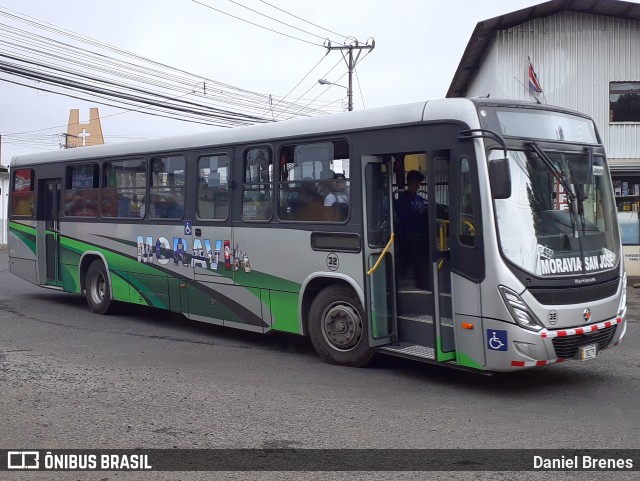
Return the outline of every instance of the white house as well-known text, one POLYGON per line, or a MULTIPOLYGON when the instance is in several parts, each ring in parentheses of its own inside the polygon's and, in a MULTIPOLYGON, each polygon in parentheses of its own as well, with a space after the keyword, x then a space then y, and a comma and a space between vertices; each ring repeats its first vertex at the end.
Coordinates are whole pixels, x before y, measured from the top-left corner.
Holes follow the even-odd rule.
POLYGON ((629 274, 640 275, 640 75, 640 4, 615 0, 553 0, 477 23, 448 91, 447 97, 484 96, 536 101, 565 107, 586 113, 595 120, 610 160, 625 254, 625 265, 629 274), (531 66, 542 90, 539 94, 530 88, 531 66))

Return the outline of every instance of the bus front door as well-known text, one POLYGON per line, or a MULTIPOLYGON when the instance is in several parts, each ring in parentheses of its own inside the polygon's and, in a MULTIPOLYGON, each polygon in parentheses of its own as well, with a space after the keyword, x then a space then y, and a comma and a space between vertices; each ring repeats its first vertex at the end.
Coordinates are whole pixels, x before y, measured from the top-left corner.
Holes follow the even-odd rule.
POLYGON ((384 156, 362 156, 362 174, 364 181, 364 212, 366 217, 364 246, 366 278, 366 297, 369 326, 369 346, 378 346, 388 344, 395 339, 396 327, 396 318, 394 260, 395 254, 392 239, 392 181, 390 160, 384 156))
POLYGON ((397 189, 393 196, 393 203, 396 260, 395 281, 397 300, 397 341, 380 349, 398 356, 441 362, 450 362, 456 359, 453 319, 450 257, 448 244, 449 228, 449 185, 450 153, 446 150, 430 151, 410 151, 393 155, 395 165, 404 167, 396 169, 397 189), (416 192, 405 182, 407 173, 416 170, 424 175, 416 192))
POLYGON ((456 360, 451 277, 451 264, 449 240, 450 222, 449 214, 450 200, 449 177, 450 167, 450 151, 431 151, 427 165, 427 188, 429 200, 428 210, 430 239, 430 264, 434 310, 435 344, 435 352, 436 360, 442 362, 456 360))
POLYGON ((40 266, 40 274, 41 284, 56 286, 62 286, 62 279, 60 259, 59 218, 62 183, 62 179, 45 179, 40 182, 40 194, 42 197, 42 202, 40 205, 43 210, 43 215, 40 219, 38 231, 38 263, 40 266))

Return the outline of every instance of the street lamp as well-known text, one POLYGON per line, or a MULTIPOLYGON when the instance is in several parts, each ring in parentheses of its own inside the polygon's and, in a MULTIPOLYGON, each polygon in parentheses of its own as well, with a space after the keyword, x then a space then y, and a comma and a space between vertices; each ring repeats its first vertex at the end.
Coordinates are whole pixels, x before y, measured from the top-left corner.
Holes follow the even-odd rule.
POLYGON ((348 111, 352 111, 353 109, 352 93, 350 89, 348 87, 338 84, 329 81, 325 79, 320 79, 319 78, 318 83, 322 85, 332 85, 341 87, 346 89, 347 90, 348 102, 348 111))

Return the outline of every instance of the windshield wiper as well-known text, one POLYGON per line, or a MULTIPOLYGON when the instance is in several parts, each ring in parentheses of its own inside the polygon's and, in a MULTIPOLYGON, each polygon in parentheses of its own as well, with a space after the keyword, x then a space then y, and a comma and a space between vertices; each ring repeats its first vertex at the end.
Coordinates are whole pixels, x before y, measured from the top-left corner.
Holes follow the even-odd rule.
POLYGON ((544 151, 538 146, 536 142, 527 143, 531 148, 541 159, 549 169, 557 180, 559 181, 565 190, 571 201, 575 198, 575 195, 572 188, 567 181, 565 176, 563 172, 558 169, 544 151))
POLYGON ((575 211, 576 206, 574 202, 576 198, 576 195, 571 185, 567 181, 564 172, 560 171, 553 163, 546 153, 538 146, 536 142, 529 142, 527 144, 539 157, 545 164, 554 176, 563 187, 569 199, 569 204, 572 226, 575 238, 579 237, 578 231, 576 225, 576 218, 578 215, 575 211))

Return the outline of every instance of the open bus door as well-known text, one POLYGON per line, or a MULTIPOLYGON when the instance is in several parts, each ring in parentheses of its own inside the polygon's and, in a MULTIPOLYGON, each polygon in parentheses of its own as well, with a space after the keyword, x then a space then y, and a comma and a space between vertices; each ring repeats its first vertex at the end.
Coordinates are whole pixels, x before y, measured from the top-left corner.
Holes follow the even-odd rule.
POLYGON ((393 224, 395 239, 396 266, 393 275, 396 288, 397 304, 396 312, 397 336, 394 343, 383 347, 383 351, 400 356, 442 362, 448 362, 456 359, 452 301, 451 268, 448 240, 449 232, 449 188, 450 152, 446 150, 428 152, 415 150, 411 150, 393 154, 397 190, 393 194, 393 224), (414 193, 405 181, 408 173, 413 170, 419 171, 420 184, 414 193), (418 209, 407 216, 403 209, 418 209))
POLYGON ((369 346, 377 346, 387 344, 395 339, 396 328, 395 283, 395 268, 392 232, 392 170, 389 156, 362 156, 362 176, 364 180, 364 199, 365 230, 364 255, 366 270, 366 298, 369 326, 369 346))
POLYGON ((40 266, 40 284, 56 286, 62 286, 62 280, 60 258, 59 219, 62 183, 62 179, 45 179, 39 181, 39 197, 43 200, 38 204, 42 211, 42 215, 38 215, 39 220, 37 232, 38 258, 38 264, 40 266))
POLYGON ((450 161, 449 151, 436 151, 429 155, 430 159, 427 163, 427 187, 430 201, 428 207, 429 214, 430 250, 430 263, 429 268, 431 272, 433 300, 434 306, 435 354, 436 360, 442 362, 456 359, 451 277, 451 262, 449 241, 450 225, 450 187, 449 183, 450 161))
MULTIPOLYGON (((391 204, 387 206, 395 235, 393 251, 389 256, 393 263, 393 267, 385 263, 385 270, 369 281, 372 306, 384 300, 394 308, 386 310, 395 316, 389 323, 393 328, 393 342, 380 348, 384 351, 401 356, 439 362, 457 362, 452 273, 453 266, 450 248, 450 234, 457 231, 457 194, 460 189, 455 185, 457 165, 453 160, 460 154, 455 150, 447 149, 434 150, 406 149, 383 157, 393 159, 394 173, 390 164, 383 164, 390 170, 389 177, 395 176, 397 191, 392 191, 391 204), (389 276, 383 282, 386 288, 393 286, 394 304, 386 300, 381 289, 376 289, 376 281, 382 282, 383 276, 389 276), (412 170, 419 171, 420 184, 416 193, 406 182, 407 173, 412 170), (417 204, 422 206, 407 217, 405 208, 417 208, 417 204)), ((367 211, 369 258, 381 251, 382 247, 373 247, 371 228, 376 225, 371 213, 367 211)), ((446 146, 446 135, 452 137, 452 146, 457 140, 457 128, 443 131, 441 143, 446 146)), ((371 210, 375 202, 372 198, 366 198, 367 209, 371 210)), ((373 232, 387 240, 389 235, 373 232)), ((367 189, 371 192, 376 191, 367 183, 367 189)), ((364 169, 371 168, 363 159, 364 169)), ((372 326, 376 326, 376 319, 372 319, 372 326)))

